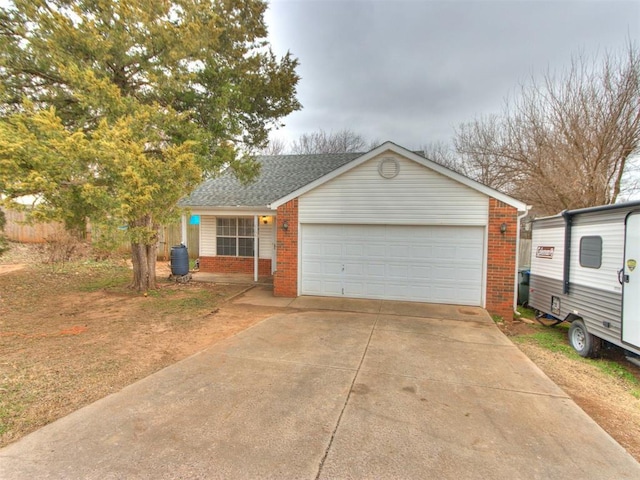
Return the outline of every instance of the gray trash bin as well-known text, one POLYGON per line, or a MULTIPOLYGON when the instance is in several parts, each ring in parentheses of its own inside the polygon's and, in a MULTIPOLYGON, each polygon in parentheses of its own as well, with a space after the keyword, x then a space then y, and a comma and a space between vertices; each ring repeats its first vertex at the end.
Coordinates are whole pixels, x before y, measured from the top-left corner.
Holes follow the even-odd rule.
POLYGON ((530 268, 523 268, 518 270, 518 304, 522 305, 526 305, 528 303, 529 295, 530 273, 530 268))

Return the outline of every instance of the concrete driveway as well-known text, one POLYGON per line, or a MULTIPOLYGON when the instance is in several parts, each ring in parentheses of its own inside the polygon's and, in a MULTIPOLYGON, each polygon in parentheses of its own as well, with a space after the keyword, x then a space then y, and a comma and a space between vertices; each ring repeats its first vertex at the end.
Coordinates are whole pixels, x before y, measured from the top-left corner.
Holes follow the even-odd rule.
MULTIPOLYGON (((640 465, 594 422, 508 340, 482 309, 392 302, 348 301, 303 297, 287 303, 290 309, 60 420, 0 450, 0 479, 80 478, 85 479, 269 478, 280 479, 406 478, 471 479, 640 479, 640 465)), ((249 294, 239 302, 257 301, 249 294)))

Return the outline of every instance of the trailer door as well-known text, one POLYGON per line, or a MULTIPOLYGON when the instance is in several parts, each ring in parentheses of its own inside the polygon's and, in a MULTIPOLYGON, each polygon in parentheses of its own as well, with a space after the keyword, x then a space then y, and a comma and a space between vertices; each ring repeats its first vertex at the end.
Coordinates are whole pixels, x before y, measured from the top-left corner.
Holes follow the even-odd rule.
POLYGON ((623 285, 622 333, 622 341, 636 347, 640 347, 640 212, 629 214, 626 224, 625 251, 623 285))

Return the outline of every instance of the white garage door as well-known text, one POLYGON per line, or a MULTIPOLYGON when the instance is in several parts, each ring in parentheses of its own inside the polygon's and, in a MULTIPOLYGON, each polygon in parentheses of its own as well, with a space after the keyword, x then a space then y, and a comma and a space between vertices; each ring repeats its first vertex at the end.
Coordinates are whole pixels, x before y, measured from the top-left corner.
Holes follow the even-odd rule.
POLYGON ((483 251, 484 227, 385 226, 373 225, 327 225, 303 224, 301 230, 301 291, 302 295, 337 296, 472 305, 482 306, 483 251))

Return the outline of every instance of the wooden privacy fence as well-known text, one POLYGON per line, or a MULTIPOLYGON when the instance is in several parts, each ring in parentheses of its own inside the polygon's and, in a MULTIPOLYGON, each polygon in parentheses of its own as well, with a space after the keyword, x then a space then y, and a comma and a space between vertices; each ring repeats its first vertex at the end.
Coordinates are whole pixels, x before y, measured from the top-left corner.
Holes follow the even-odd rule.
POLYGON ((6 222, 4 229, 5 236, 11 241, 23 243, 41 243, 45 242, 47 238, 52 236, 61 231, 64 227, 59 223, 54 222, 46 223, 35 223, 33 224, 25 223, 26 217, 25 213, 20 211, 15 210, 3 209, 5 214, 6 222))
MULTIPOLYGON (((26 223, 26 214, 20 211, 3 209, 6 217, 6 222, 4 233, 10 241, 25 243, 45 243, 49 237, 53 237, 64 228, 60 223, 36 223, 32 224, 26 223)), ((171 246, 181 244, 181 227, 180 223, 163 226, 159 230, 159 244, 158 255, 159 259, 169 259, 171 246)), ((190 258, 197 258, 199 254, 199 225, 187 225, 187 247, 190 258)), ((130 243, 122 232, 116 242, 116 250, 123 253, 129 251, 130 243)), ((92 232, 93 240, 99 241, 100 233, 96 227, 92 232)))
MULTIPOLYGON (((169 259, 170 251, 171 247, 181 243, 181 224, 173 224, 171 225, 161 227, 159 233, 159 244, 158 257, 164 259, 169 259)), ((199 257, 199 225, 187 225, 187 242, 186 246, 188 250, 189 257, 193 259, 199 257)))

